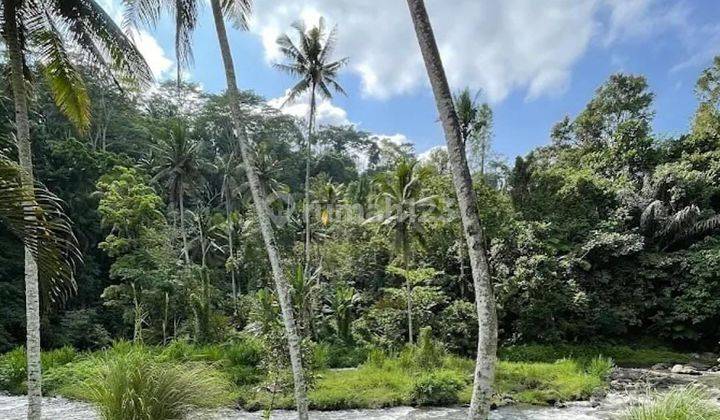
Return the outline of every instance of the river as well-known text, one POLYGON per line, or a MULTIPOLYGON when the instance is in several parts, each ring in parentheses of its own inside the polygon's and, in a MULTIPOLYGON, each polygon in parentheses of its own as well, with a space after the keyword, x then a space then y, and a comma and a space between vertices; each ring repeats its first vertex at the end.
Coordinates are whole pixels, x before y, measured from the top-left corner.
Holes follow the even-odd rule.
MULTIPOLYGON (((548 420, 587 420, 608 419, 619 412, 625 404, 616 404, 602 403, 596 407, 587 402, 570 403, 564 408, 526 406, 517 406, 503 407, 493 411, 489 419, 496 420, 525 419, 548 420)), ((311 419, 327 420, 452 420, 465 418, 466 409, 461 407, 445 408, 426 408, 397 407, 384 409, 343 410, 327 412, 311 411, 311 419)), ((57 420, 95 420, 100 418, 92 405, 60 398, 43 398, 43 418, 57 420)), ((21 396, 0 395, 0 420, 24 420, 26 416, 26 398, 21 396)), ((195 419, 220 420, 258 420, 262 418, 262 412, 253 413, 237 410, 223 409, 197 413, 191 417, 195 419)), ((272 420, 293 420, 297 418, 293 411, 273 411, 272 420)), ((627 401, 621 398, 613 399, 609 398, 604 401, 627 401)))

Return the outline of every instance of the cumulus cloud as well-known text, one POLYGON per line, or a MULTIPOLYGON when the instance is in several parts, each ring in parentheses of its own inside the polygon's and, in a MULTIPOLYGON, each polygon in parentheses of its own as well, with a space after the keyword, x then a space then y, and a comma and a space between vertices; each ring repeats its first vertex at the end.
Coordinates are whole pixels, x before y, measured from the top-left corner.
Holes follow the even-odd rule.
MULTIPOLYGON (((174 70, 175 64, 173 59, 169 58, 167 53, 152 34, 145 29, 125 28, 127 34, 131 39, 145 59, 154 76, 158 81, 171 75, 174 70)), ((99 0, 99 4, 118 26, 123 27, 123 6, 121 1, 117 0, 99 0)), ((184 75, 189 76, 185 71, 184 75)))
MULTIPOLYGON (((318 98, 316 114, 316 125, 343 125, 350 124, 346 111, 342 108, 334 105, 328 100, 318 98)), ((278 109, 287 114, 300 118, 307 118, 309 111, 309 93, 305 93, 297 98, 293 102, 285 103, 289 92, 287 90, 284 96, 272 99, 268 101, 268 105, 278 109)))
MULTIPOLYGON (((525 91, 528 99, 561 92, 567 87, 573 66, 588 48, 599 30, 607 34, 602 38, 607 44, 627 34, 630 27, 642 21, 643 32, 656 23, 673 22, 681 17, 681 8, 670 8, 661 20, 646 18, 655 9, 653 0, 556 0, 552 1, 522 0, 427 0, 427 4, 451 85, 458 87, 466 85, 484 89, 490 101, 498 102, 515 90, 525 91)), ((339 27, 337 56, 350 56, 349 71, 361 78, 363 94, 376 98, 383 98, 412 92, 428 84, 405 1, 303 0, 276 2, 259 2, 250 29, 261 37, 268 62, 280 59, 275 41, 281 33, 289 30, 292 22, 300 18, 313 25, 321 14, 339 27)))
POLYGON ((174 71, 175 65, 174 61, 168 57, 165 51, 151 34, 144 30, 140 30, 133 33, 133 39, 140 53, 142 54, 156 79, 161 79, 167 76, 174 71))

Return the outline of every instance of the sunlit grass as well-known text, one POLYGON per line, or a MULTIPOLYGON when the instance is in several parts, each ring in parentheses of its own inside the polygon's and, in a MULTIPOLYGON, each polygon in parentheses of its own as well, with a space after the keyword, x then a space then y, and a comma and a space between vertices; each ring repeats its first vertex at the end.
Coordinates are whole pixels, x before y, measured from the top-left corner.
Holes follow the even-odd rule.
POLYGON ((716 420, 720 419, 720 407, 718 404, 711 402, 710 397, 704 390, 696 386, 690 386, 682 388, 677 388, 663 394, 658 394, 651 396, 649 400, 639 405, 628 410, 621 418, 624 420, 716 420))

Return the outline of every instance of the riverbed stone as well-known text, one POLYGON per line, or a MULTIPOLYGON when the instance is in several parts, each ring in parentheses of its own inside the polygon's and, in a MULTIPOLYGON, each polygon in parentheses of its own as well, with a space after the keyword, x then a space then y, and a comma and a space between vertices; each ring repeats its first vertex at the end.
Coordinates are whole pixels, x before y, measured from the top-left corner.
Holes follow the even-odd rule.
POLYGON ((676 374, 695 375, 700 375, 700 373, 697 369, 690 365, 686 365, 676 364, 671 368, 671 372, 676 374))

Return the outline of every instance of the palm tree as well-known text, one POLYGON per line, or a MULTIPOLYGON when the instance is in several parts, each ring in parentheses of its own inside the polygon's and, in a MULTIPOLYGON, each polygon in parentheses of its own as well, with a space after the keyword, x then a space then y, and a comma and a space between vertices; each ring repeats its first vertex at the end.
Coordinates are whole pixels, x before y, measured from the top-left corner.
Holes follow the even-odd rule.
POLYGON ((461 136, 466 148, 474 160, 474 166, 480 173, 481 180, 484 178, 484 173, 487 157, 490 147, 492 120, 492 111, 487 103, 479 103, 480 91, 473 96, 468 88, 465 88, 456 94, 453 99, 460 126, 461 136))
MULTIPOLYGON (((438 197, 434 196, 422 196, 422 184, 431 174, 429 167, 419 166, 417 160, 402 159, 398 162, 393 171, 379 175, 375 182, 378 193, 378 200, 381 200, 381 212, 366 221, 372 223, 379 223, 393 233, 394 237, 393 245, 397 256, 401 256, 403 269, 408 271, 411 263, 413 242, 424 244, 425 233, 422 221, 423 213, 427 213, 436 209, 438 197)), ((406 288, 408 327, 408 341, 411 345, 414 341, 411 294, 412 286, 408 277, 406 277, 406 288)))
POLYGON ((453 177, 453 182, 458 200, 463 228, 471 264, 478 317, 478 348, 474 378, 473 394, 468 414, 470 419, 482 419, 488 416, 494 378, 497 344, 497 321, 493 288, 484 247, 484 239, 470 173, 467 162, 460 126, 447 80, 432 28, 423 0, 407 0, 408 5, 420 48, 435 98, 437 107, 444 130, 453 177))
POLYGON ((199 154, 200 143, 192 139, 188 134, 188 129, 181 123, 177 122, 171 129, 168 136, 160 138, 158 144, 152 146, 157 153, 157 163, 155 167, 156 174, 153 180, 164 180, 168 189, 170 201, 178 211, 179 217, 179 226, 183 243, 183 254, 186 264, 190 263, 188 244, 185 220, 184 200, 186 195, 192 188, 199 174, 199 154))
POLYGON ((310 167, 312 155, 312 139, 316 113, 316 95, 328 99, 332 98, 331 89, 345 95, 345 91, 337 81, 338 71, 349 61, 346 57, 332 62, 330 57, 335 47, 336 39, 336 26, 326 36, 324 19, 320 18, 319 25, 308 30, 302 22, 297 22, 292 25, 296 30, 299 38, 297 45, 287 34, 280 36, 277 41, 280 50, 289 62, 285 63, 274 63, 275 68, 300 79, 291 89, 285 103, 293 101, 306 92, 310 93, 310 105, 306 146, 305 191, 304 222, 305 226, 305 276, 309 275, 311 234, 310 229, 310 167))
POLYGON ((237 315, 237 290, 235 254, 234 247, 235 223, 233 203, 238 193, 239 188, 238 177, 238 163, 235 149, 229 154, 218 156, 216 165, 222 177, 222 184, 221 191, 222 199, 225 208, 227 244, 228 250, 228 261, 232 262, 229 266, 231 276, 232 294, 233 300, 234 314, 237 315))
MULTIPOLYGON (((22 185, 28 188, 32 199, 34 180, 31 146, 29 116, 25 75, 28 42, 38 46, 38 59, 55 101, 59 108, 79 129, 84 130, 90 125, 89 98, 80 74, 72 64, 67 49, 68 43, 98 66, 101 73, 137 82, 149 81, 152 77, 150 70, 139 52, 94 0, 39 1, 2 0, 2 33, 9 59, 10 79, 15 111, 16 139, 20 166, 23 170, 21 176, 22 185)), ((41 415, 40 316, 38 265, 30 248, 25 246, 25 278, 27 335, 28 419, 39 419, 41 415)))
MULTIPOLYGON (((258 176, 254 153, 251 147, 249 130, 243 123, 243 115, 240 105, 240 98, 232 55, 225 25, 225 17, 232 19, 238 27, 246 28, 246 16, 250 13, 250 0, 210 0, 211 6, 226 77, 228 102, 235 135, 237 139, 261 232, 269 259, 284 323, 294 380, 296 407, 300 420, 308 420, 308 410, 307 393, 299 339, 290 294, 290 286, 284 274, 274 231, 271 222, 269 210, 265 204, 265 192, 258 176)), ((193 1, 181 2, 158 0, 147 1, 125 0, 129 10, 125 18, 130 22, 143 21, 152 25, 157 22, 161 10, 176 10, 176 32, 189 35, 181 37, 186 52, 190 50, 190 33, 194 27, 194 20, 183 18, 189 14, 177 13, 177 5, 182 5, 190 10, 197 10, 198 3, 193 1)))

